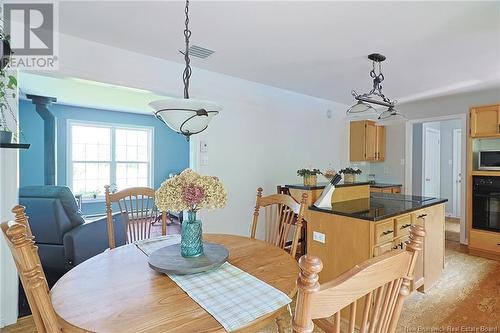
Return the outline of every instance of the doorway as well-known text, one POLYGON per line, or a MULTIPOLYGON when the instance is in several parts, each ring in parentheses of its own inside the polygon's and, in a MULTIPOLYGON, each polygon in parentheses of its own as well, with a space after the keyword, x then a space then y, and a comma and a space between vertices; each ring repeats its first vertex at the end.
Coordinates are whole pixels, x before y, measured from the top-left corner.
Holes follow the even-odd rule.
POLYGON ((450 116, 408 121, 406 128, 407 132, 406 159, 406 182, 407 194, 429 197, 436 197, 449 200, 445 203, 446 225, 446 240, 466 243, 465 224, 465 191, 462 179, 462 172, 465 168, 466 119, 465 115, 450 116))
POLYGON ((422 192, 423 196, 428 197, 441 197, 441 191, 440 187, 441 181, 441 172, 440 164, 441 160, 440 155, 441 151, 440 144, 440 123, 425 123, 423 126, 424 137, 423 135, 423 148, 424 150, 422 155, 423 167, 423 179, 422 183, 423 187, 422 192))

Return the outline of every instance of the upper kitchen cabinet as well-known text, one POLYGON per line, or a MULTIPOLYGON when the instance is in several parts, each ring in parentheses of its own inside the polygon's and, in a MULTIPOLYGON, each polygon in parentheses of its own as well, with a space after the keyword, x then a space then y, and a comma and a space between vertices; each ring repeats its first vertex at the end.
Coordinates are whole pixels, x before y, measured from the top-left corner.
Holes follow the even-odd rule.
POLYGON ((493 137, 500 136, 500 105, 487 105, 489 106, 474 107, 470 109, 470 133, 471 137, 493 137))
POLYGON ((363 120, 361 121, 352 121, 350 124, 350 161, 354 162, 361 161, 368 161, 373 162, 384 161, 385 157, 385 126, 379 126, 373 121, 363 120))

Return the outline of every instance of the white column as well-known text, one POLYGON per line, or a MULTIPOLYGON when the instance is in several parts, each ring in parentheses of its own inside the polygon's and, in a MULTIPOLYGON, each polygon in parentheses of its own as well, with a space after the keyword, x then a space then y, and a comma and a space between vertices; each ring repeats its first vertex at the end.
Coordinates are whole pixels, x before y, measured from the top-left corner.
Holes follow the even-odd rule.
MULTIPOLYGON (((18 315, 18 278, 15 265, 3 234, 0 237, 0 328, 15 323, 18 315)), ((15 149, 0 148, 0 223, 13 219, 13 215, 10 210, 17 204, 18 200, 19 175, 18 172, 19 150, 15 149)), ((18 106, 17 99, 13 100, 12 97, 9 101, 16 118, 19 119, 18 114, 18 106)), ((10 129, 14 130, 17 123, 12 115, 6 114, 7 121, 10 129)))

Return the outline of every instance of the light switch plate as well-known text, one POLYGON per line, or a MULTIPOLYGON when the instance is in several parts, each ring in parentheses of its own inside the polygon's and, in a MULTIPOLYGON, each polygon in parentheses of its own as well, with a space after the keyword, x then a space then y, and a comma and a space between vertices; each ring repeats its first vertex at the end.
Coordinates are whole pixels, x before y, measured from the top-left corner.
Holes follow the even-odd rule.
POLYGON ((201 154, 200 158, 201 160, 201 166, 207 166, 208 164, 208 154, 201 154))
POLYGON ((313 240, 324 244, 326 240, 326 238, 325 234, 315 231, 313 231, 313 240))
POLYGON ((200 141, 200 152, 205 153, 209 152, 208 151, 208 142, 206 141, 200 141))

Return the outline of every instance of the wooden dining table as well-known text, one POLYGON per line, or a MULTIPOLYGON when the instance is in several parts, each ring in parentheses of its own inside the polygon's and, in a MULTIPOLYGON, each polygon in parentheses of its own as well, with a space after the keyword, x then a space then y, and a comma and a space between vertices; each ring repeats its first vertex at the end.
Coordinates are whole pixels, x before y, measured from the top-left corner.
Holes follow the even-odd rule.
MULTIPOLYGON (((225 332, 224 328, 206 311, 193 300, 174 282, 167 276, 151 269, 148 264, 148 257, 132 243, 102 253, 82 263, 65 274, 54 286, 50 292, 55 311, 64 326, 65 332, 148 332, 225 332)), ((296 292, 296 281, 299 270, 297 263, 288 253, 275 246, 259 240, 234 235, 214 234, 204 234, 204 241, 222 244, 229 250, 229 262, 235 266, 278 289, 293 298, 296 292)), ((256 320, 237 332, 254 332, 270 323, 285 311, 286 306, 256 320)))

